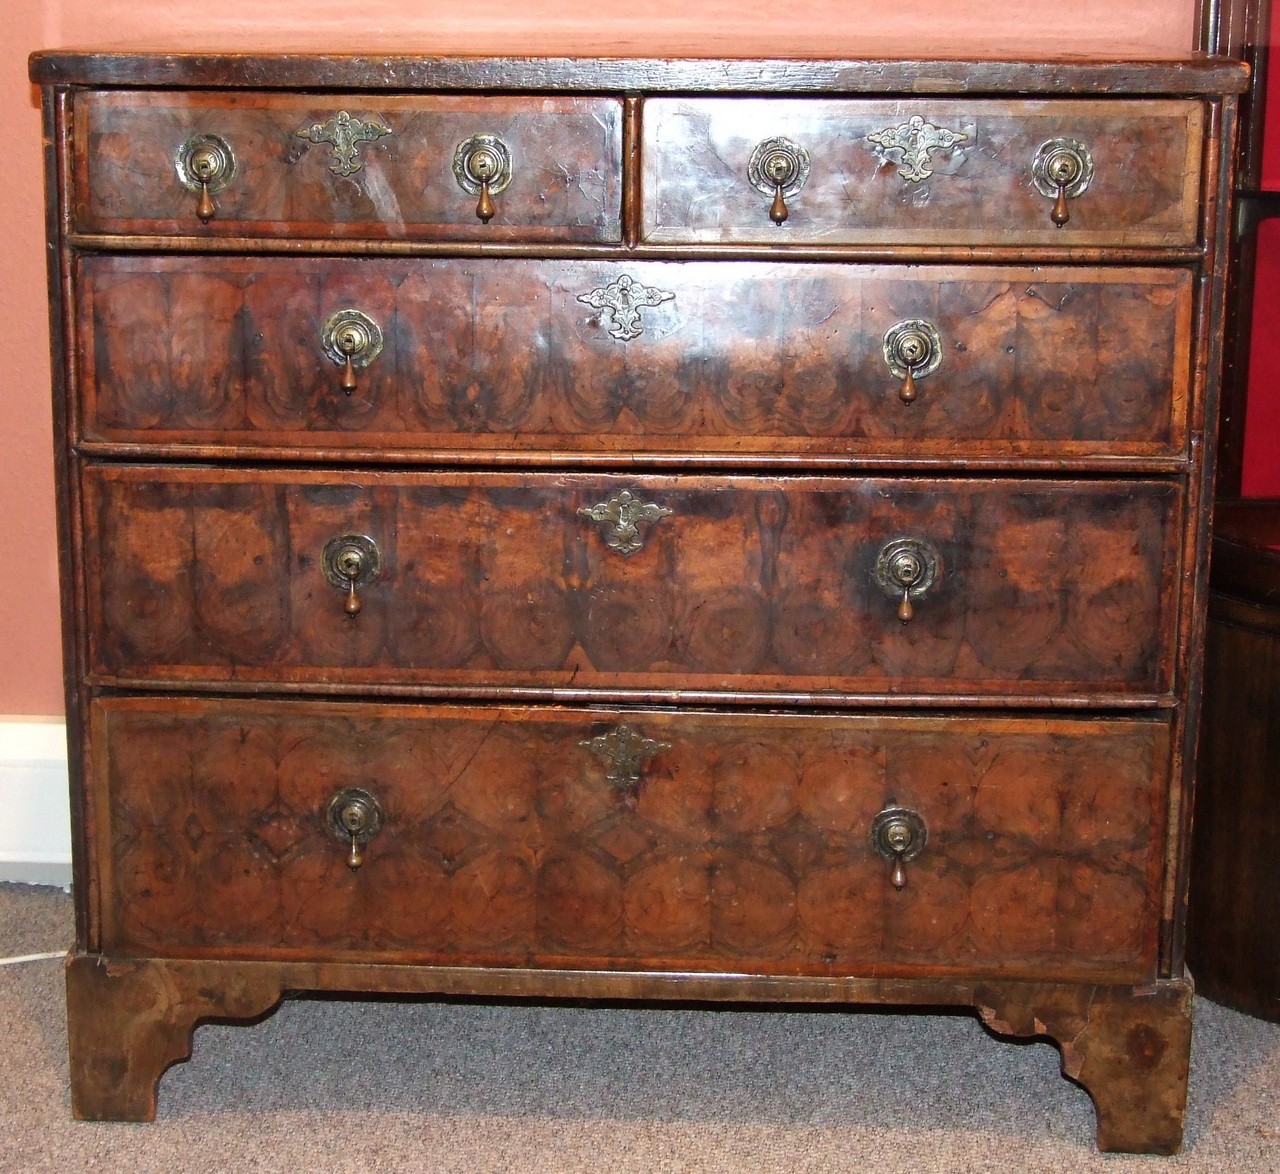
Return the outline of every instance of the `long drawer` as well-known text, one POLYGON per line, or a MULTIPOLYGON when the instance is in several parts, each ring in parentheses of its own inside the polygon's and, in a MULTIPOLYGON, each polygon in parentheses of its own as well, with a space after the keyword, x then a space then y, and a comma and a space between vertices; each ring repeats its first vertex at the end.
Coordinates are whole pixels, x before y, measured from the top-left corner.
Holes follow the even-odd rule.
POLYGON ((94 704, 91 728, 104 950, 174 956, 360 958, 445 964, 870 975, 961 974, 1137 981, 1154 965, 1170 730, 1165 720, 776 716, 703 712, 433 708, 320 703, 101 698, 94 704))
POLYGON ((644 238, 652 242, 799 244, 1190 246, 1196 243, 1204 109, 1195 101, 912 99, 891 100, 664 97, 648 100, 643 111, 644 238))
POLYGON ((465 259, 364 260, 96 255, 80 261, 79 370, 83 435, 90 440, 145 446, 408 456, 424 452, 543 461, 578 453, 586 460, 625 459, 635 454, 756 457, 1106 461, 1118 457, 1176 457, 1186 452, 1193 280, 1189 270, 1142 268, 860 266, 782 263, 616 263, 465 259), (344 325, 372 341, 348 366, 336 341, 344 325))
POLYGON ((227 469, 101 465, 83 471, 91 666, 100 681, 273 682, 329 686, 794 692, 831 696, 886 693, 1102 699, 1163 693, 1171 687, 1182 499, 1176 481, 1102 481, 555 475, 227 469))
POLYGON ((590 96, 412 95, 346 95, 119 90, 77 94, 74 111, 75 157, 73 223, 82 232, 127 234, 244 235, 263 237, 612 242, 621 239, 621 101, 590 96), (482 218, 482 179, 492 211, 482 218))

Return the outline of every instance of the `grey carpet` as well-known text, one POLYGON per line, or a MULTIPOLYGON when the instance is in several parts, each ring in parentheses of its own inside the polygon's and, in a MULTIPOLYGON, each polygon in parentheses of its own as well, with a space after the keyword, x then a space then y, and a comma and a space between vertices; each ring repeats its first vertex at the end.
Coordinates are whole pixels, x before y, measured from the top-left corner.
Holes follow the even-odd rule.
MULTIPOLYGON (((970 1017, 832 1013, 623 1009, 296 999, 253 1028, 210 1026, 198 1029, 193 1060, 170 1070, 161 1082, 159 1119, 152 1125, 76 1123, 69 1118, 61 964, 46 960, 0 968, 0 1170, 249 1171, 630 1172, 1045 1171, 1280 1171, 1280 1029, 1198 1000, 1186 1149, 1173 1159, 1097 1155, 1087 1094, 1060 1076, 1057 1050, 1050 1045, 997 1042, 970 1017)), ((72 936, 70 899, 56 890, 0 885, 0 956, 65 948, 72 936)))

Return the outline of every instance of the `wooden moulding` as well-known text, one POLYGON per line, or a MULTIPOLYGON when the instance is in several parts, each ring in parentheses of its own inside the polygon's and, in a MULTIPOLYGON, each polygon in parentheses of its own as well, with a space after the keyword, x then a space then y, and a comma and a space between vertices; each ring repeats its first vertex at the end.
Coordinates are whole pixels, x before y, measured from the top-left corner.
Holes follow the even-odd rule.
POLYGON ((899 58, 809 60, 787 59, 434 57, 427 55, 348 55, 304 52, 261 55, 211 52, 110 54, 56 50, 33 54, 29 77, 37 84, 313 89, 356 87, 369 91, 498 89, 511 91, 557 89, 675 92, 839 92, 875 94, 986 93, 1222 94, 1245 91, 1248 71, 1236 60, 1199 56, 1147 60, 1052 59, 1015 61, 977 57, 942 60, 899 58))
POLYGON ((1097 1114, 1100 1150, 1170 1154, 1180 1149, 1188 1073, 1192 986, 1187 979, 1168 980, 1142 987, 951 980, 799 979, 743 976, 405 967, 323 963, 282 963, 110 958, 76 953, 68 960, 67 977, 73 1112, 81 1120, 150 1121, 156 1116, 158 1079, 168 1067, 191 1056, 193 1028, 206 1020, 253 1020, 272 1011, 287 991, 320 991, 442 995, 478 994, 490 997, 629 999, 972 1007, 997 1035, 1050 1039, 1061 1049, 1063 1073, 1090 1092, 1097 1114))
POLYGON ((1143 982, 1155 972, 1169 720, 1118 718, 821 714, 400 705, 303 701, 114 697, 95 702, 91 732, 96 765, 91 790, 99 813, 103 951, 111 955, 365 962, 446 966, 834 976, 1016 978, 1114 985, 1143 982), (331 821, 332 799, 355 782, 377 807, 380 821, 355 871, 331 821), (907 809, 923 838, 897 887, 875 828, 887 809, 907 809))

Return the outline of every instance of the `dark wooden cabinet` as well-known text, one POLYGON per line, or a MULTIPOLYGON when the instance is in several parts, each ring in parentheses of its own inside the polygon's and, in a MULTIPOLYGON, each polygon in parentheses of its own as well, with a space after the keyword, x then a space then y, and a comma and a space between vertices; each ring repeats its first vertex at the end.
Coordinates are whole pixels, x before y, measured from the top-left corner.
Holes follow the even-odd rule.
POLYGON ((74 1112, 88 1118, 152 1117, 158 1079, 201 1019, 259 1016, 290 990, 949 1006, 975 1009, 997 1032, 1051 1036, 1097 1103, 1102 1148, 1172 1153, 1181 1143, 1192 989, 1183 967, 1190 749, 1194 747, 1231 139, 1242 70, 1228 62, 689 62, 49 55, 32 62, 46 98, 70 726, 74 744, 78 942, 68 973, 74 1112))
POLYGON ((1277 768, 1280 758, 1275 732, 1280 725, 1280 509, 1274 500, 1219 502, 1216 519, 1206 649, 1205 690, 1193 845, 1188 953, 1199 991, 1213 1000, 1255 1016, 1280 1022, 1280 808, 1277 798, 1277 768))

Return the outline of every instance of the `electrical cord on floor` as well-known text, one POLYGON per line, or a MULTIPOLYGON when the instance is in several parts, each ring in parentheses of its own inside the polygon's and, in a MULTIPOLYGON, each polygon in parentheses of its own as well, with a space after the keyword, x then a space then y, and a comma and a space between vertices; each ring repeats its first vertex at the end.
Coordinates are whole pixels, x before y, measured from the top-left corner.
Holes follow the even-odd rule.
POLYGON ((27 954, 0 958, 0 966, 5 966, 38 961, 56 959, 65 959, 67 950, 52 952, 27 954))

